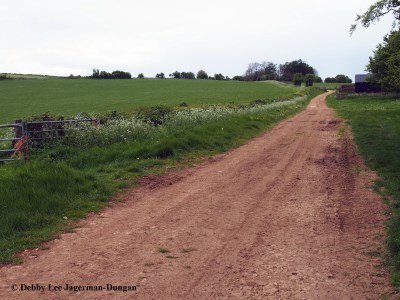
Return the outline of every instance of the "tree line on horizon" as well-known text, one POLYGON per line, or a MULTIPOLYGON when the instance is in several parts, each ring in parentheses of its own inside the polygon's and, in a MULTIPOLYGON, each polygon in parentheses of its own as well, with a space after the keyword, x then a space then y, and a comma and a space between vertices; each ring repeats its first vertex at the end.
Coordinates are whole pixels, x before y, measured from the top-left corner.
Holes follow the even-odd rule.
MULTIPOLYGON (((252 63, 244 76, 234 76, 232 80, 245 81, 275 80, 282 81, 276 73, 272 72, 272 63, 268 63, 268 66, 265 70, 259 67, 265 64, 252 63), (251 73, 251 68, 257 72, 251 73)), ((114 72, 101 71, 97 69, 93 69, 93 74, 89 76, 74 75, 72 74, 65 78, 72 79, 80 79, 84 78, 97 79, 133 79, 131 73, 122 71, 112 71, 114 72)), ((196 75, 192 72, 180 72, 176 71, 170 74, 169 77, 175 79, 191 79, 214 80, 231 80, 228 76, 225 76, 221 73, 210 76, 203 70, 199 70, 196 75)), ((304 82, 307 86, 311 86, 315 82, 322 82, 322 79, 314 74, 295 73, 292 80, 286 80, 291 81, 296 85, 300 85, 304 82)), ((329 77, 325 79, 324 83, 352 83, 352 80, 346 76, 341 74, 334 77, 329 77)), ((1 72, 0 77, 0 81, 14 79, 1 72)), ((161 72, 156 74, 155 78, 160 79, 166 79, 165 73, 161 72)), ((137 77, 139 79, 145 78, 144 73, 139 73, 137 77)))
MULTIPOLYGON (((318 72, 312 67, 302 60, 300 59, 291 62, 287 62, 278 66, 278 65, 271 62, 251 63, 243 75, 238 75, 233 77, 232 80, 243 81, 258 81, 273 80, 285 82, 291 82, 298 87, 304 83, 307 86, 312 86, 315 82, 319 83, 323 80, 318 76, 318 72)), ((196 79, 201 80, 231 80, 228 76, 218 73, 213 76, 209 76, 207 72, 203 70, 199 70, 196 74, 192 72, 182 72, 176 71, 168 75, 171 79, 187 79, 192 80, 196 79)), ((96 79, 129 79, 133 78, 131 73, 118 70, 110 72, 93 69, 92 75, 85 78, 96 79)), ((353 82, 350 78, 341 74, 334 77, 329 77, 325 79, 325 83, 349 83, 353 82)), ((166 77, 165 73, 156 73, 155 78, 160 79, 165 79, 166 77)), ((67 78, 74 79, 84 78, 80 75, 76 76, 72 74, 67 78)), ((139 79, 145 78, 144 73, 139 73, 137 77, 139 79)))
MULTIPOLYGON (((299 86, 304 83, 307 86, 311 86, 315 83, 322 83, 322 78, 318 74, 317 70, 300 59, 293 61, 278 65, 272 62, 265 62, 259 63, 257 62, 249 64, 244 76, 240 79, 248 81, 254 81, 275 80, 283 82, 291 82, 295 85, 299 86)), ((352 81, 347 75, 340 74, 335 77, 328 77, 323 81, 326 83, 352 83, 352 81)))
POLYGON ((101 71, 98 69, 93 69, 93 72, 91 76, 89 76, 90 78, 97 79, 131 79, 132 77, 131 73, 117 70, 110 73, 106 71, 101 71))
MULTIPOLYGON (((75 79, 85 78, 98 79, 129 79, 133 78, 130 72, 120 71, 119 70, 110 72, 105 71, 101 71, 98 69, 93 69, 92 75, 86 77, 80 75, 76 76, 72 74, 66 78, 75 79)), ((224 80, 230 80, 230 78, 220 73, 218 73, 213 76, 209 76, 205 70, 199 70, 196 75, 192 72, 182 72, 176 71, 170 74, 169 73, 169 77, 175 79, 191 79, 224 80)), ((166 79, 165 73, 161 72, 156 74, 154 78, 161 79, 166 79)), ((137 77, 139 79, 144 79, 145 77, 143 73, 139 73, 137 77)))

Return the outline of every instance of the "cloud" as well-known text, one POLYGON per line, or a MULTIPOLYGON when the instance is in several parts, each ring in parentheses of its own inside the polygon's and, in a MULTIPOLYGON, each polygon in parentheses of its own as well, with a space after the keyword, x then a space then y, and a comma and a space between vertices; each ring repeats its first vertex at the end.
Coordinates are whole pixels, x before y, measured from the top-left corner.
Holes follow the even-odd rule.
POLYGON ((142 72, 149 76, 161 71, 168 73, 178 70, 195 71, 204 69, 211 73, 221 73, 232 76, 243 73, 249 62, 268 60, 280 63, 302 58, 317 69, 323 77, 344 73, 352 77, 356 72, 362 72, 375 46, 390 29, 391 21, 387 17, 379 24, 367 30, 361 29, 350 39, 348 32, 356 14, 366 9, 374 1, 357 0, 349 1, 293 0, 281 1, 251 0, 245 1, 207 0, 199 1, 169 0, 136 1, 118 0, 114 1, 88 0, 52 1, 48 0, 26 1, 19 0, 2 3, 2 16, 0 20, 0 72, 10 72, 67 75, 71 73, 87 75, 94 67, 107 70, 122 69, 136 74, 142 72))

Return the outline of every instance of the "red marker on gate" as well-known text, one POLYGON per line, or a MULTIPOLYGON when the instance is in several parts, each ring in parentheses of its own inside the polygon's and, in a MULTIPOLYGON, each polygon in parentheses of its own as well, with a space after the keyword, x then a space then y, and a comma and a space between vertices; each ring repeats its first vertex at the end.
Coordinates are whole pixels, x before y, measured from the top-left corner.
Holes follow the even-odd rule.
POLYGON ((14 150, 15 150, 11 157, 12 158, 13 158, 18 155, 18 156, 21 160, 23 157, 26 161, 28 158, 28 147, 27 142, 28 144, 28 139, 27 135, 23 135, 19 141, 14 145, 14 150))

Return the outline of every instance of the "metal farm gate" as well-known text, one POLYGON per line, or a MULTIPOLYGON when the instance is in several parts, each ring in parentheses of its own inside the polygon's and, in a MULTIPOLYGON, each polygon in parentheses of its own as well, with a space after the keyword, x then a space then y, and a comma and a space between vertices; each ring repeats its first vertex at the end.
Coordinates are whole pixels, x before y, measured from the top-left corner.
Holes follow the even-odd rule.
POLYGON ((68 120, 48 120, 27 122, 29 121, 16 120, 14 124, 6 124, 0 125, 0 129, 11 128, 13 129, 13 136, 0 137, 0 162, 14 161, 20 159, 29 160, 29 148, 39 147, 47 140, 52 140, 62 138, 66 135, 66 131, 73 129, 84 130, 86 127, 82 124, 97 125, 97 120, 93 119, 85 113, 79 113, 76 119, 68 120))
MULTIPOLYGON (((15 160, 18 158, 15 158, 18 152, 17 148, 16 147, 17 145, 23 147, 26 143, 23 138, 22 134, 17 134, 24 132, 24 124, 22 123, 16 123, 14 124, 6 124, 0 125, 0 129, 3 128, 13 128, 15 133, 15 137, 1 137, 0 140, 0 144, 4 145, 5 143, 10 144, 11 141, 11 144, 12 148, 11 148, 7 146, 8 149, 3 149, 3 147, 0 148, 0 162, 2 162, 15 160)), ((27 152, 24 156, 27 160, 29 157, 27 152)))

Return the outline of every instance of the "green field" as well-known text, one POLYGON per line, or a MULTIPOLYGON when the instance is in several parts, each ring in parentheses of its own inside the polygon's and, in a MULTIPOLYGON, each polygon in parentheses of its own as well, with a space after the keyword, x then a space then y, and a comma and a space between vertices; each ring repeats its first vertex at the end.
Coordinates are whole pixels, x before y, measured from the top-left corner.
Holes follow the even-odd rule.
POLYGON ((352 128, 359 151, 362 155, 368 165, 378 173, 380 180, 376 182, 375 188, 386 199, 390 209, 391 217, 388 227, 388 247, 390 251, 390 257, 389 262, 393 269, 393 282, 396 286, 400 286, 400 98, 378 97, 362 97, 338 100, 331 96, 328 102, 330 106, 335 108, 339 113, 339 115, 348 121, 352 128))
POLYGON ((40 114, 48 111, 68 116, 73 116, 82 111, 90 113, 117 110, 121 111, 130 110, 140 106, 148 106, 162 104, 176 106, 185 101, 191 106, 195 105, 221 103, 247 103, 252 100, 287 96, 297 91, 296 87, 266 82, 259 83, 253 82, 198 80, 148 79, 116 80, 100 80, 82 79, 78 80, 64 79, 44 79, 42 80, 10 80, 0 81, 0 123, 9 122, 16 119, 29 117, 33 114, 40 114))

